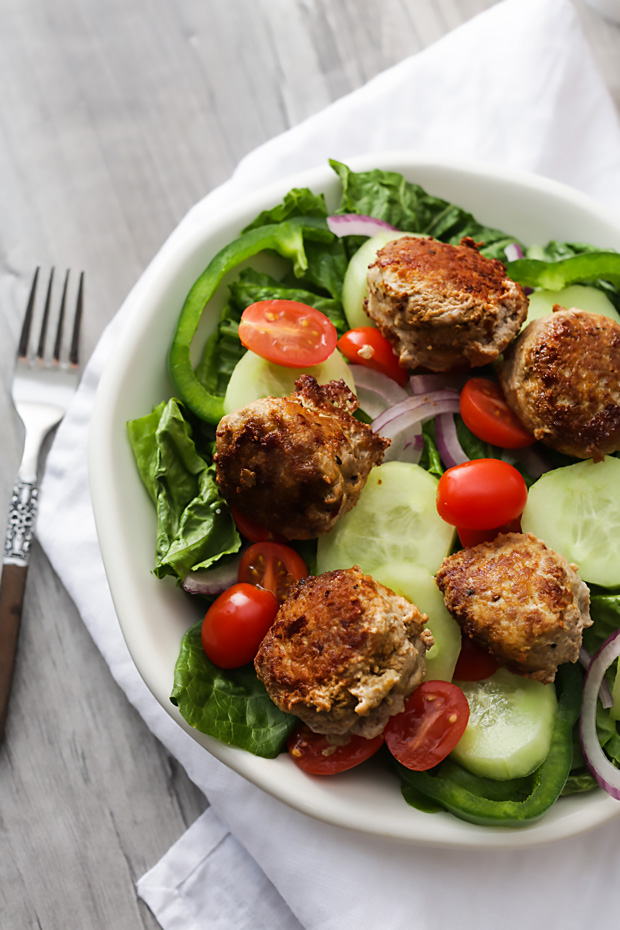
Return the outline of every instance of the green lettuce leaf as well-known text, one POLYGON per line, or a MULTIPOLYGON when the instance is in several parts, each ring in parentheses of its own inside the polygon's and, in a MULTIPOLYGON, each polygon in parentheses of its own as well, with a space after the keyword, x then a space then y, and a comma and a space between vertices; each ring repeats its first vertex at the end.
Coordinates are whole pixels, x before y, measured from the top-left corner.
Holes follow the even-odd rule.
POLYGON ((221 495, 215 481, 213 466, 197 452, 190 427, 176 398, 159 404, 151 413, 127 424, 129 437, 141 478, 157 509, 157 536, 154 573, 159 577, 172 573, 182 580, 193 570, 207 568, 224 555, 235 552, 240 548, 241 541, 228 507, 221 495))
POLYGON ((458 244, 463 237, 469 236, 484 244, 480 251, 487 256, 505 260, 505 246, 518 241, 504 232, 481 224, 467 211, 449 202, 431 195, 418 185, 405 180, 400 173, 378 170, 356 173, 338 161, 330 160, 330 164, 340 178, 343 188, 342 196, 337 212, 369 215, 387 222, 401 230, 421 233, 452 244, 458 244))
POLYGON ((229 745, 237 746, 261 757, 273 758, 281 752, 288 736, 298 724, 298 719, 279 710, 272 702, 251 665, 232 670, 219 669, 206 657, 201 642, 201 621, 189 629, 183 638, 175 669, 173 689, 170 698, 190 726, 229 745))

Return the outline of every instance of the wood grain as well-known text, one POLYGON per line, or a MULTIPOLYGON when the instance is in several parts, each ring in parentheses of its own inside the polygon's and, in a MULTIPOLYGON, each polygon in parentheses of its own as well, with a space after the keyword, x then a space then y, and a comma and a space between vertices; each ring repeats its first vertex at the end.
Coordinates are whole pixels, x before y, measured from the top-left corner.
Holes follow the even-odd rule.
MULTIPOLYGON (((225 179, 247 152, 493 5, 495 0, 389 0, 371 0, 139 0, 0 0, 0 177, 2 181, 2 223, 0 227, 0 515, 8 512, 10 492, 20 457, 22 431, 8 399, 14 355, 33 267, 39 263, 86 271, 85 349, 87 354, 154 253, 192 204, 225 179)), ((206 801, 142 723, 115 684, 64 589, 35 544, 29 574, 10 713, 0 759, 0 925, 4 930, 157 928, 151 913, 137 900, 134 883, 159 858, 204 808, 206 801)), ((605 80, 620 106, 620 29, 605 22, 580 2, 577 6, 605 80)))

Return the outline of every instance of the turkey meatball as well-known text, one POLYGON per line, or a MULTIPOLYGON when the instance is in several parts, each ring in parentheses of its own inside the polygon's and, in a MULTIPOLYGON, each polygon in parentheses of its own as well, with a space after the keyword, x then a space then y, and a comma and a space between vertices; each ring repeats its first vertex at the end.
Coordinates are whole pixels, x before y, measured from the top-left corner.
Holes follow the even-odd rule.
POLYGON ((508 404, 519 419, 538 439, 557 451, 579 458, 592 458, 599 462, 607 454, 620 450, 620 324, 606 316, 577 309, 567 309, 555 305, 553 313, 530 323, 507 352, 499 370, 499 378, 508 404))
POLYGON ((425 677, 425 652, 433 643, 432 635, 425 627, 428 618, 411 603, 354 567, 303 579, 283 603, 273 624, 262 642, 255 660, 255 667, 271 698, 280 709, 296 715, 314 731, 326 735, 330 742, 344 744, 355 734, 370 739, 381 733, 389 717, 402 711, 405 700, 425 677))
POLYGON ((355 505, 372 467, 381 463, 388 440, 380 437, 367 425, 356 420, 352 415, 357 406, 357 399, 342 380, 320 386, 312 376, 303 375, 296 383, 296 391, 287 397, 258 400, 225 416, 217 426, 215 460, 217 482, 225 499, 252 520, 291 539, 315 538, 329 531, 340 517, 355 505))
POLYGON ((559 664, 577 661, 584 628, 592 624, 589 612, 589 590, 577 573, 578 569, 532 534, 509 533, 500 535, 493 541, 462 550, 446 558, 435 577, 447 607, 466 635, 485 648, 511 671, 545 683, 553 682, 559 664))
POLYGON ((431 238, 405 237, 390 242, 379 251, 368 272, 368 295, 365 305, 366 312, 391 343, 403 368, 423 366, 436 372, 454 368, 481 366, 495 360, 519 331, 527 315, 528 301, 520 285, 507 278, 502 262, 481 256, 473 239, 465 237, 458 246, 443 243, 431 238))

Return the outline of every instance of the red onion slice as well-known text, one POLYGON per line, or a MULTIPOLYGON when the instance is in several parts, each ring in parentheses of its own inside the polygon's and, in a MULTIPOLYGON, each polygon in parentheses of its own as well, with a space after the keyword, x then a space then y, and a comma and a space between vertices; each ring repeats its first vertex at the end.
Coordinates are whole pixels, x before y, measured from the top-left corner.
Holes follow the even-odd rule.
POLYGON ((392 379, 378 371, 374 371, 364 365, 350 365, 351 373, 355 382, 355 386, 359 397, 359 390, 370 391, 383 399, 387 407, 398 404, 409 396, 406 390, 392 379))
POLYGON ((607 757, 600 745, 596 729, 596 705, 605 672, 616 658, 620 657, 620 630, 617 630, 606 640, 594 656, 587 671, 584 684, 582 704, 579 726, 580 743, 584 759, 591 773, 599 785, 614 798, 620 800, 620 769, 616 768, 607 757))
POLYGON ((438 451, 444 465, 448 468, 461 464, 469 460, 460 443, 458 437, 453 413, 445 413, 436 417, 435 424, 435 437, 438 451))
POLYGON ((327 224, 330 231, 339 237, 351 235, 358 235, 371 237, 382 231, 389 230, 396 230, 396 227, 384 221, 377 218, 365 215, 351 214, 342 214, 327 217, 327 224))
POLYGON ((383 436, 390 438, 405 429, 421 423, 425 420, 443 413, 451 413, 458 412, 459 406, 459 398, 457 393, 453 391, 437 391, 430 394, 411 397, 389 408, 372 422, 373 430, 383 436))
POLYGON ((222 593, 228 588, 237 582, 238 571, 243 552, 243 550, 235 556, 218 561, 213 567, 188 574, 181 585, 187 593, 209 596, 216 596, 222 593))
POLYGON ((520 259, 524 257, 523 251, 521 247, 518 243, 512 243, 507 245, 504 250, 507 261, 511 262, 520 259))
POLYGON ((471 373, 459 373, 452 372, 439 374, 435 373, 431 374, 424 374, 412 375, 410 379, 410 387, 414 395, 426 394, 440 390, 455 390, 460 391, 467 380, 471 377, 471 373))
MULTIPOLYGON (((613 699, 611 691, 605 678, 603 678, 598 696, 604 709, 609 709, 613 704, 613 699)), ((592 658, 590 654, 582 644, 579 651, 579 661, 587 673, 592 661, 592 658)))

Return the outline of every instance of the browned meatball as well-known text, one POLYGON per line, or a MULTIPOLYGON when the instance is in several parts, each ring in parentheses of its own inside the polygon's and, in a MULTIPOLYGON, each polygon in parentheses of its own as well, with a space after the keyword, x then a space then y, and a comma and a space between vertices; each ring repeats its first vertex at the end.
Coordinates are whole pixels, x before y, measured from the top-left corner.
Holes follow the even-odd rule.
POLYGON ((352 415, 357 406, 356 398, 343 381, 334 381, 322 386, 310 375, 303 375, 296 383, 297 391, 285 398, 267 398, 256 401, 225 416, 217 427, 215 461, 217 482, 226 500, 250 518, 290 539, 315 538, 329 531, 340 517, 355 506, 372 466, 380 464, 389 441, 380 437, 367 425, 356 420, 352 415))
POLYGON ((499 377, 508 404, 523 424, 540 440, 555 450, 579 458, 592 458, 599 462, 605 455, 620 449, 620 324, 606 316, 577 309, 565 309, 556 305, 552 314, 531 322, 506 353, 505 359, 499 369, 499 377))
POLYGON ((464 238, 458 247, 429 238, 405 237, 390 242, 378 252, 375 262, 369 267, 366 311, 393 346, 402 366, 408 368, 423 366, 436 372, 464 366, 481 366, 495 360, 518 332, 527 315, 528 300, 520 286, 508 278, 500 261, 480 256, 476 243, 470 238, 464 238))
POLYGON ((425 627, 428 618, 411 603, 354 567, 303 579, 282 605, 256 656, 255 667, 271 698, 280 709, 298 716, 315 732, 326 734, 332 743, 346 743, 353 733, 371 739, 382 731, 389 717, 403 710, 405 700, 425 676, 425 652, 433 643, 432 635, 425 627))
POLYGON ((553 681, 559 664, 577 661, 582 639, 582 631, 592 623, 589 613, 589 589, 579 577, 576 568, 532 534, 509 533, 500 535, 493 541, 465 549, 445 559, 435 577, 447 607, 466 635, 483 646, 511 671, 545 683, 553 681))

